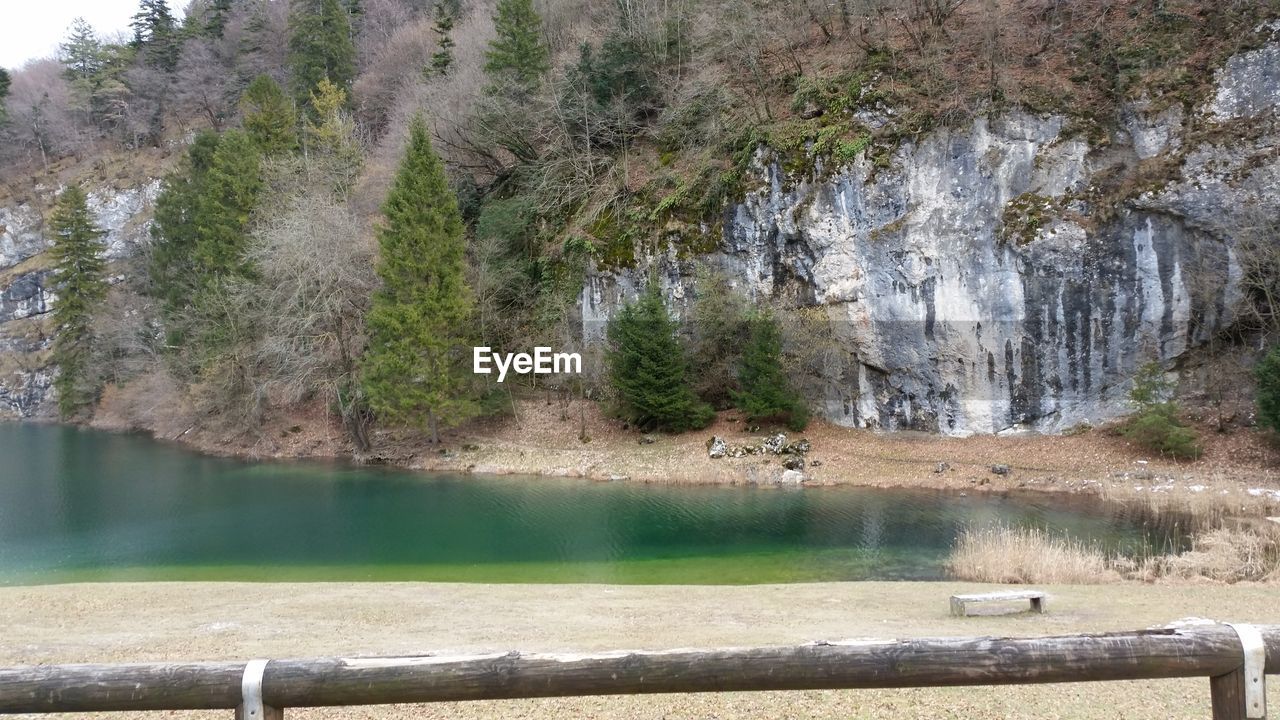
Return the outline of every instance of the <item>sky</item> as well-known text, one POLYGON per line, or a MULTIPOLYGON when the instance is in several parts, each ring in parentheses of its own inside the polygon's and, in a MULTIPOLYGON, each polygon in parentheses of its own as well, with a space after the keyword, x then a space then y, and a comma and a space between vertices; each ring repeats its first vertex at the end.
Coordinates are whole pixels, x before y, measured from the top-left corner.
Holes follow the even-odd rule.
MULTIPOLYGON (((54 55, 70 24, 77 17, 84 17, 97 31, 101 38, 127 29, 132 16, 138 10, 138 0, 4 0, 0 28, 0 67, 15 69, 30 59, 54 55)), ((168 0, 168 4, 178 18, 185 3, 168 0)))

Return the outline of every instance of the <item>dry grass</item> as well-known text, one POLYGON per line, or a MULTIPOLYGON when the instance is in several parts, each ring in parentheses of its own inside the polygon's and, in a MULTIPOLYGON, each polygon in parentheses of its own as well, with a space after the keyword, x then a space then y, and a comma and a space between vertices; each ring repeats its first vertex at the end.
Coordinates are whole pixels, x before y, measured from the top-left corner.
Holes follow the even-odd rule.
POLYGON ((981 582, 1020 583, 1092 584, 1118 581, 1123 578, 1112 566, 1110 559, 1098 550, 1072 538, 1057 538, 1040 529, 1014 528, 1002 526, 971 528, 962 532, 948 561, 948 570, 954 578, 981 582))
POLYGON ((1208 472, 1178 486, 1170 480, 1158 480, 1137 485, 1118 483, 1100 485, 1099 492, 1105 500, 1143 511, 1156 518, 1171 515, 1185 517, 1198 527, 1214 527, 1232 517, 1246 517, 1253 518, 1280 515, 1280 492, 1255 478, 1244 481, 1233 473, 1208 472))
POLYGON ((1106 554, 1095 546, 1067 538, 1054 537, 1042 530, 998 526, 968 529, 961 534, 948 561, 948 571, 956 579, 984 582, 1023 583, 1095 584, 1133 580, 1149 582, 1204 581, 1223 583, 1280 581, 1280 526, 1246 525, 1238 527, 1216 527, 1194 536, 1192 549, 1186 552, 1136 559, 1106 554))
MULTIPOLYGON (((633 648, 714 647, 808 643, 822 639, 964 636, 1033 636, 1140 629, 1194 616, 1232 622, 1276 622, 1275 587, 1243 584, 1164 587, 1135 583, 1099 586, 1042 586, 1050 595, 1048 613, 961 618, 948 616, 948 595, 999 589, 970 583, 856 582, 739 586, 462 585, 419 583, 111 583, 0 588, 0 664, 222 660, 283 657, 541 652, 595 652, 633 648)), ((1203 677, 1172 680, 954 688, 639 695, 287 710, 289 720, 497 720, 508 719, 675 720, 963 718, 973 720, 1160 718, 1164 720, 1201 720, 1210 716, 1208 687, 1203 677)), ((79 720, 229 720, 226 710, 38 716, 79 720)), ((1280 684, 1271 682, 1268 700, 1280 708, 1280 684)))
POLYGON ((1244 581, 1280 581, 1280 528, 1271 531, 1268 527, 1246 528, 1233 528, 1221 527, 1196 536, 1192 550, 1181 554, 1152 557, 1142 563, 1140 577, 1147 580, 1188 579, 1206 578, 1215 581, 1229 583, 1244 581))

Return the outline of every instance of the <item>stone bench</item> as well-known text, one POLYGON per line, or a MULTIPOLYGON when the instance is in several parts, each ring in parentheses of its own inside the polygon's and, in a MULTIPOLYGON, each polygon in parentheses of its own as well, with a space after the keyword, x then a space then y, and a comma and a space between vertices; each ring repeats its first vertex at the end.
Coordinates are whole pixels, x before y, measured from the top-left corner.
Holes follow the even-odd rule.
POLYGON ((981 594, 952 595, 950 599, 951 615, 964 617, 968 615, 967 608, 970 603, 997 602, 1024 600, 1030 600, 1030 611, 1037 613, 1043 613, 1045 609, 1046 592, 1035 590, 1027 590, 1023 591, 1005 591, 981 594))

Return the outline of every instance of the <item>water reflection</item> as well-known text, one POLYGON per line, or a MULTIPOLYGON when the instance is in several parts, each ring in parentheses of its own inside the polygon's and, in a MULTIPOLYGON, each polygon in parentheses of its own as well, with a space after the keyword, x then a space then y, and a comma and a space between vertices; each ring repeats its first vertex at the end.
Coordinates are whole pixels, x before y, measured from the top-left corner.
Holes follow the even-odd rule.
POLYGON ((961 496, 934 492, 825 488, 792 492, 726 487, 664 487, 537 478, 490 478, 435 476, 335 464, 249 463, 200 456, 146 438, 50 426, 0 424, 0 583, 109 578, 324 579, 424 579, 488 581, 763 582, 850 579, 928 579, 941 577, 943 561, 958 531, 969 524, 1001 523, 1048 528, 1128 553, 1183 546, 1183 535, 1082 498, 961 496))

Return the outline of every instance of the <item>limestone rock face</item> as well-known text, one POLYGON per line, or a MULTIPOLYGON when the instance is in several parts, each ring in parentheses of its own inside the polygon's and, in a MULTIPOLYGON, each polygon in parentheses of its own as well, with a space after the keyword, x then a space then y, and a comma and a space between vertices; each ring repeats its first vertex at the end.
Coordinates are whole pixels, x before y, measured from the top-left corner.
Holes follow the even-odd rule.
MULTIPOLYGON (((19 202, 10 207, 0 206, 0 419, 50 417, 55 411, 52 384, 57 369, 48 362, 53 330, 49 314, 58 301, 52 282, 48 252, 53 240, 47 235, 41 208, 52 207, 57 190, 37 187, 38 201, 19 202)), ((117 189, 105 187, 87 189, 88 205, 96 223, 105 233, 101 239, 103 256, 111 262, 134 256, 148 241, 151 210, 160 188, 160 180, 152 180, 135 187, 117 189)))
POLYGON ((756 189, 725 213, 717 251, 691 260, 678 253, 674 240, 665 253, 640 257, 635 268, 600 269, 588 276, 580 298, 584 335, 599 339, 605 323, 652 273, 677 314, 687 313, 694 293, 694 267, 698 262, 725 271, 748 296, 819 309, 847 357, 827 368, 819 411, 845 426, 936 431, 956 435, 1027 430, 1056 431, 1124 413, 1128 381, 1140 365, 1153 360, 1169 367, 1232 320, 1240 293, 1240 271, 1234 239, 1242 220, 1240 209, 1280 198, 1280 128, 1280 36, 1267 46, 1235 56, 1218 74, 1215 92, 1202 108, 1150 110, 1145 103, 1129 108, 1108 143, 1094 148, 1061 117, 1011 113, 958 129, 940 130, 898 147, 888 168, 875 166, 865 155, 841 167, 817 167, 802 176, 789 176, 769 148, 759 148, 754 163, 756 189), (1106 179, 1120 170, 1136 174, 1156 162, 1172 171, 1123 197, 1108 197, 1106 179))

